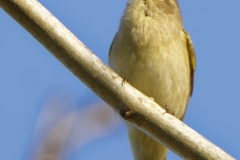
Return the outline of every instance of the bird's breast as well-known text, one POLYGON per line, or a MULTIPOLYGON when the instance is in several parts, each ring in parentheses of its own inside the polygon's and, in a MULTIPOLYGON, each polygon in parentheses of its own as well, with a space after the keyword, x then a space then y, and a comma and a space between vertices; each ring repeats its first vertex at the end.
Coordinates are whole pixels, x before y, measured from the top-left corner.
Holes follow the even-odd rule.
POLYGON ((163 43, 163 41, 156 45, 151 45, 151 43, 157 43, 149 41, 149 45, 137 45, 131 41, 131 39, 124 39, 116 37, 114 44, 112 47, 109 59, 109 63, 111 68, 116 71, 119 75, 123 75, 129 82, 133 86, 140 91, 146 95, 153 98, 160 106, 165 107, 167 106, 172 112, 173 110, 175 117, 180 118, 184 114, 187 103, 189 98, 190 86, 190 71, 187 52, 186 43, 182 37, 178 36, 169 41, 169 40, 163 43))

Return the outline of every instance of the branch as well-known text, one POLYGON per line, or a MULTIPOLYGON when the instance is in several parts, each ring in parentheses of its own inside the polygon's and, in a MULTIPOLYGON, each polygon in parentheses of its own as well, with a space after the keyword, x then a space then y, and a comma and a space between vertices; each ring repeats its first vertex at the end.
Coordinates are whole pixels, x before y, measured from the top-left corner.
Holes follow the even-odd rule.
POLYGON ((146 133, 160 143, 172 150, 184 159, 203 160, 201 159, 222 160, 230 160, 234 159, 229 155, 203 137, 183 123, 171 115, 165 112, 160 106, 131 86, 115 73, 100 60, 68 30, 48 11, 36 0, 0 0, 0 6, 20 24, 54 55, 59 60, 74 74, 105 101, 127 121, 131 123, 146 133))

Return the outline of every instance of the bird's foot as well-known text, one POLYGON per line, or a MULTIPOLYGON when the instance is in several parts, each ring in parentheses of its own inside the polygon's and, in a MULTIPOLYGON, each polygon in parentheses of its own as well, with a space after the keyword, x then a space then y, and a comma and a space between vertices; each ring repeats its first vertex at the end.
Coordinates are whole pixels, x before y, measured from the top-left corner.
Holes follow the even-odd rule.
POLYGON ((122 85, 123 86, 125 82, 129 83, 129 80, 125 78, 123 74, 121 74, 121 78, 123 79, 122 82, 121 86, 122 85))
POLYGON ((162 114, 168 113, 174 116, 175 112, 170 110, 168 106, 166 105, 164 106, 165 112, 162 114))

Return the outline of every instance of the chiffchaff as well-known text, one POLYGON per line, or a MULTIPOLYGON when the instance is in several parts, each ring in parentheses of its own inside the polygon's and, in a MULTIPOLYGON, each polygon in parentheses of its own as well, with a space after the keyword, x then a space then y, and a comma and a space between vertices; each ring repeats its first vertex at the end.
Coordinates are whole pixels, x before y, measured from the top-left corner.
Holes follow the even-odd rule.
MULTIPOLYGON (((130 83, 133 86, 144 94, 150 97, 153 97, 156 103, 163 107, 167 107, 176 118, 183 120, 185 114, 188 101, 192 93, 195 67, 196 66, 194 50, 191 39, 187 32, 183 28, 182 19, 177 0, 129 0, 126 8, 122 17, 118 32, 116 34, 111 46, 109 54, 109 66, 120 75, 123 75, 130 83)), ((129 123, 127 123, 130 143, 135 160, 161 160, 166 159, 167 149, 150 137, 129 123)))

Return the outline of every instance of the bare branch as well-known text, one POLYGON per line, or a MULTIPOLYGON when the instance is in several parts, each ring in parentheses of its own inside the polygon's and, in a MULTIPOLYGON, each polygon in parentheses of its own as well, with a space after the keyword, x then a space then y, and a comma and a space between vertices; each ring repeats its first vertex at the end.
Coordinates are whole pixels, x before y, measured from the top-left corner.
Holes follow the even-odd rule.
POLYGON ((122 83, 124 80, 111 70, 88 49, 48 11, 36 0, 0 0, 0 6, 20 24, 41 43, 72 72, 82 81, 113 108, 127 121, 133 124, 158 141, 185 159, 201 160, 205 159, 218 160, 231 160, 233 158, 180 121, 167 113, 165 113, 163 109, 150 99, 135 89, 126 82, 122 83))

